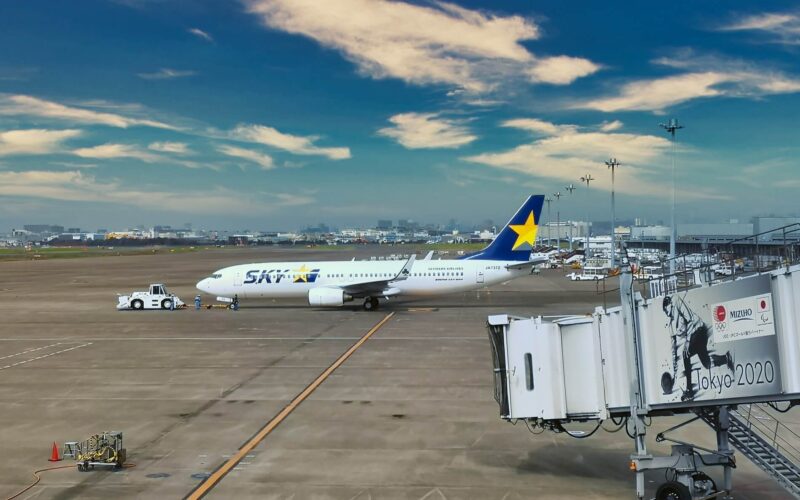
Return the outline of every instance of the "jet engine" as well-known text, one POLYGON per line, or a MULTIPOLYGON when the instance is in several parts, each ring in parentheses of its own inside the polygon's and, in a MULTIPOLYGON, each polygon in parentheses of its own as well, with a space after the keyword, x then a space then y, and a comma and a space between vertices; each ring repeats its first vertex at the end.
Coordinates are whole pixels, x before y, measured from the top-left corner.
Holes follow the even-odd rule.
POLYGON ((352 301, 353 297, 347 294, 342 289, 321 287, 309 290, 308 297, 309 305, 313 306, 334 307, 342 306, 347 301, 352 301))

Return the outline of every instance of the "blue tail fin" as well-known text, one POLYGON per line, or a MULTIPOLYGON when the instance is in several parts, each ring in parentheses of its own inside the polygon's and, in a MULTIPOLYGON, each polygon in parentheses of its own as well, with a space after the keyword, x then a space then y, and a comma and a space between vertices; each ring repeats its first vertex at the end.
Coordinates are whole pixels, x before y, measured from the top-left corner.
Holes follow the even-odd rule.
POLYGON ((492 242, 485 249, 462 258, 467 259, 496 260, 505 261, 529 261, 531 251, 535 244, 538 226, 544 200, 544 195, 535 195, 529 197, 492 242))

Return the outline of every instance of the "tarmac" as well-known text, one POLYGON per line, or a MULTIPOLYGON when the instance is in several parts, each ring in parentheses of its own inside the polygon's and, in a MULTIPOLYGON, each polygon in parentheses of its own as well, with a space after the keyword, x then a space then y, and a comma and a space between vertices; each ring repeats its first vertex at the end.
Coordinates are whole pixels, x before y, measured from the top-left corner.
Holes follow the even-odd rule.
MULTIPOLYGON (((485 325, 487 314, 558 315, 590 313, 596 305, 618 303, 618 291, 599 295, 596 283, 572 283, 557 269, 482 290, 415 301, 392 300, 375 312, 363 312, 358 304, 339 309, 312 308, 301 301, 242 302, 240 311, 192 308, 196 281, 218 269, 235 263, 285 260, 333 260, 399 252, 397 248, 368 247, 352 251, 277 248, 200 250, 192 253, 173 253, 163 249, 151 255, 7 262, 0 264, 0 498, 7 498, 33 482, 33 470, 73 463, 69 459, 53 464, 47 461, 53 442, 78 441, 105 430, 123 431, 130 467, 120 471, 61 469, 43 472, 41 482, 18 498, 182 498, 201 491, 207 498, 338 499, 609 499, 634 498, 634 478, 627 465, 634 443, 623 433, 600 432, 585 441, 551 433, 531 435, 525 427, 501 421, 493 393, 492 363, 485 325), (184 311, 118 312, 115 294, 146 289, 149 283, 163 283, 191 306, 184 311), (211 488, 200 490, 208 477, 231 461, 230 470, 211 488), (238 462, 230 460, 245 445, 251 445, 238 462), (345 360, 339 358, 361 340, 345 360)), ((777 484, 740 455, 734 477, 735 498, 745 500, 791 498, 777 484)), ((714 434, 702 423, 693 423, 677 436, 711 446, 714 434)), ((681 417, 655 419, 648 440, 651 452, 668 454, 668 447, 654 442, 656 432, 682 421, 681 417)), ((664 476, 653 473, 646 481, 651 495, 664 476)), ((800 419, 794 410, 783 422, 800 430, 800 419)), ((721 471, 712 468, 708 473, 719 481, 721 471)))

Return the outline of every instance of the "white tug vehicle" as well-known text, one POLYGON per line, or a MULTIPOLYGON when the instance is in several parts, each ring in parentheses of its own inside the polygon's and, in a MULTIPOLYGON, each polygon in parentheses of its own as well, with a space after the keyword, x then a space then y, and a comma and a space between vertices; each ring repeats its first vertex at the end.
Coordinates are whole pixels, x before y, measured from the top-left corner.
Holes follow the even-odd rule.
POLYGON ((118 299, 117 310, 151 310, 155 309, 170 310, 185 307, 184 302, 174 295, 169 293, 163 284, 151 284, 148 291, 137 291, 127 295, 118 294, 118 299))

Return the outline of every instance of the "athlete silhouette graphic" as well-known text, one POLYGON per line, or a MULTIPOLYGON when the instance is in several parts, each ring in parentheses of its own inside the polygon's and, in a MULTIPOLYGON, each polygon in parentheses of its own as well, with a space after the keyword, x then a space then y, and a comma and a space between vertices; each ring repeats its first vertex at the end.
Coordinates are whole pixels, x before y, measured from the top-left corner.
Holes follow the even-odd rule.
POLYGON ((715 354, 708 349, 709 331, 708 327, 699 316, 690 309, 683 299, 677 296, 665 296, 662 302, 662 308, 668 319, 668 325, 671 331, 673 366, 672 373, 666 372, 662 374, 661 383, 664 394, 671 394, 674 389, 678 368, 679 347, 682 346, 683 373, 686 383, 682 400, 690 400, 697 396, 693 381, 692 357, 697 356, 702 366, 707 369, 713 367, 726 366, 733 372, 734 366, 732 357, 729 351, 722 355, 715 354))

